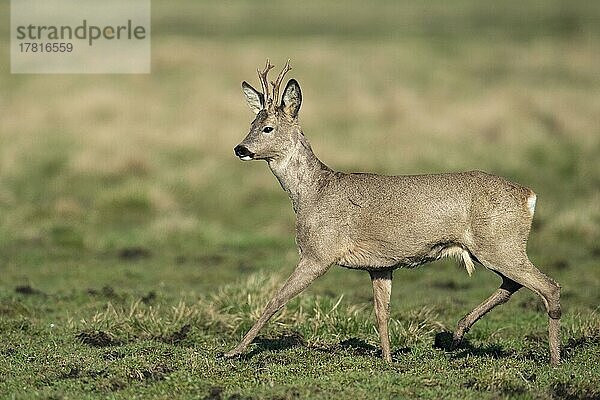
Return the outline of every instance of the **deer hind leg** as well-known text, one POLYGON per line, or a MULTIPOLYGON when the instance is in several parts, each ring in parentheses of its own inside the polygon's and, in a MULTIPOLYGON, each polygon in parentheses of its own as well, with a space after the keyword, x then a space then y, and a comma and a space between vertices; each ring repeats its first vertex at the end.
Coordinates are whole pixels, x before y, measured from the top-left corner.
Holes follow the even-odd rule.
POLYGON ((549 338, 550 360, 551 364, 555 365, 560 362, 560 319, 561 315, 560 298, 560 285, 537 269, 531 262, 524 253, 516 259, 508 257, 503 257, 501 261, 499 257, 480 257, 476 255, 481 262, 487 267, 515 282, 522 286, 526 287, 540 296, 544 304, 549 317, 549 338))
POLYGON ((370 274, 373 286, 375 312, 377 320, 382 352, 382 356, 389 364, 391 361, 391 352, 388 328, 389 312, 392 278, 392 270, 387 270, 385 271, 372 271, 370 274))
POLYGON ((458 322, 456 331, 453 336, 453 341, 452 345, 454 349, 459 346, 465 333, 467 333, 474 323, 495 307, 508 301, 511 295, 521 288, 522 285, 500 274, 503 280, 502 285, 488 298, 480 304, 458 322))
POLYGON ((519 283, 536 293, 542 298, 549 317, 549 323, 548 327, 549 335, 550 363, 556 366, 560 361, 560 320, 561 316, 560 297, 560 285, 537 269, 527 258, 523 264, 523 270, 519 271, 518 276, 513 276, 519 283))

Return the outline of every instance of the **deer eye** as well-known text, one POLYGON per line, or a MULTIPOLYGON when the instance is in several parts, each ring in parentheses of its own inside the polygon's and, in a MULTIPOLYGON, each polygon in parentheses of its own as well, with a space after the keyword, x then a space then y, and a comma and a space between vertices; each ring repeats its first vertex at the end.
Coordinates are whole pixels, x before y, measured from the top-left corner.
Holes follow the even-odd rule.
POLYGON ((265 133, 270 133, 272 132, 274 128, 269 126, 265 126, 262 131, 265 133))

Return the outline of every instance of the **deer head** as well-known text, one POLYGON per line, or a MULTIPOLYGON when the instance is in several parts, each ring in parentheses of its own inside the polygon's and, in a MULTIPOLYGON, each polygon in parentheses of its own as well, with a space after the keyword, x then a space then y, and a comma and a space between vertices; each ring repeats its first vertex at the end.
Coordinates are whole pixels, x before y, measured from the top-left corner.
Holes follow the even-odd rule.
POLYGON ((296 141, 301 132, 298 120, 298 114, 302 99, 299 83, 294 79, 288 80, 281 99, 279 102, 279 90, 285 75, 291 68, 288 60, 275 81, 270 82, 271 90, 269 89, 268 72, 274 67, 267 58, 266 64, 263 70, 257 69, 262 91, 261 93, 245 81, 242 84, 243 92, 250 107, 256 115, 249 132, 243 141, 234 148, 234 154, 244 161, 256 159, 261 159, 269 161, 284 156, 296 141))

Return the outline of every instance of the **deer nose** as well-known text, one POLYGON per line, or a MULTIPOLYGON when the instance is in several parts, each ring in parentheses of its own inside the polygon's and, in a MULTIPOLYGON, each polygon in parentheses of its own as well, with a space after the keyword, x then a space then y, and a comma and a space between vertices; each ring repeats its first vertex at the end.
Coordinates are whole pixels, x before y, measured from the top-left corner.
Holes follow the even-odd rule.
POLYGON ((246 147, 242 145, 238 145, 234 148, 234 152, 236 156, 243 160, 252 160, 254 156, 254 153, 252 152, 246 147))

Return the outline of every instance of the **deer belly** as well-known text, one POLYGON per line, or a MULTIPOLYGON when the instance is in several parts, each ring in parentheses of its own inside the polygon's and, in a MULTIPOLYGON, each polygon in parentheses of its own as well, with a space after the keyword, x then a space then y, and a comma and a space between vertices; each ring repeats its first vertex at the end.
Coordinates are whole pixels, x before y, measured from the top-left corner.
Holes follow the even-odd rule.
POLYGON ((365 241, 353 242, 346 246, 343 253, 338 259, 337 264, 344 267, 355 269, 363 269, 367 270, 393 268, 411 268, 433 260, 430 254, 430 249, 425 247, 408 252, 404 249, 402 250, 396 247, 393 243, 381 241, 365 241))

